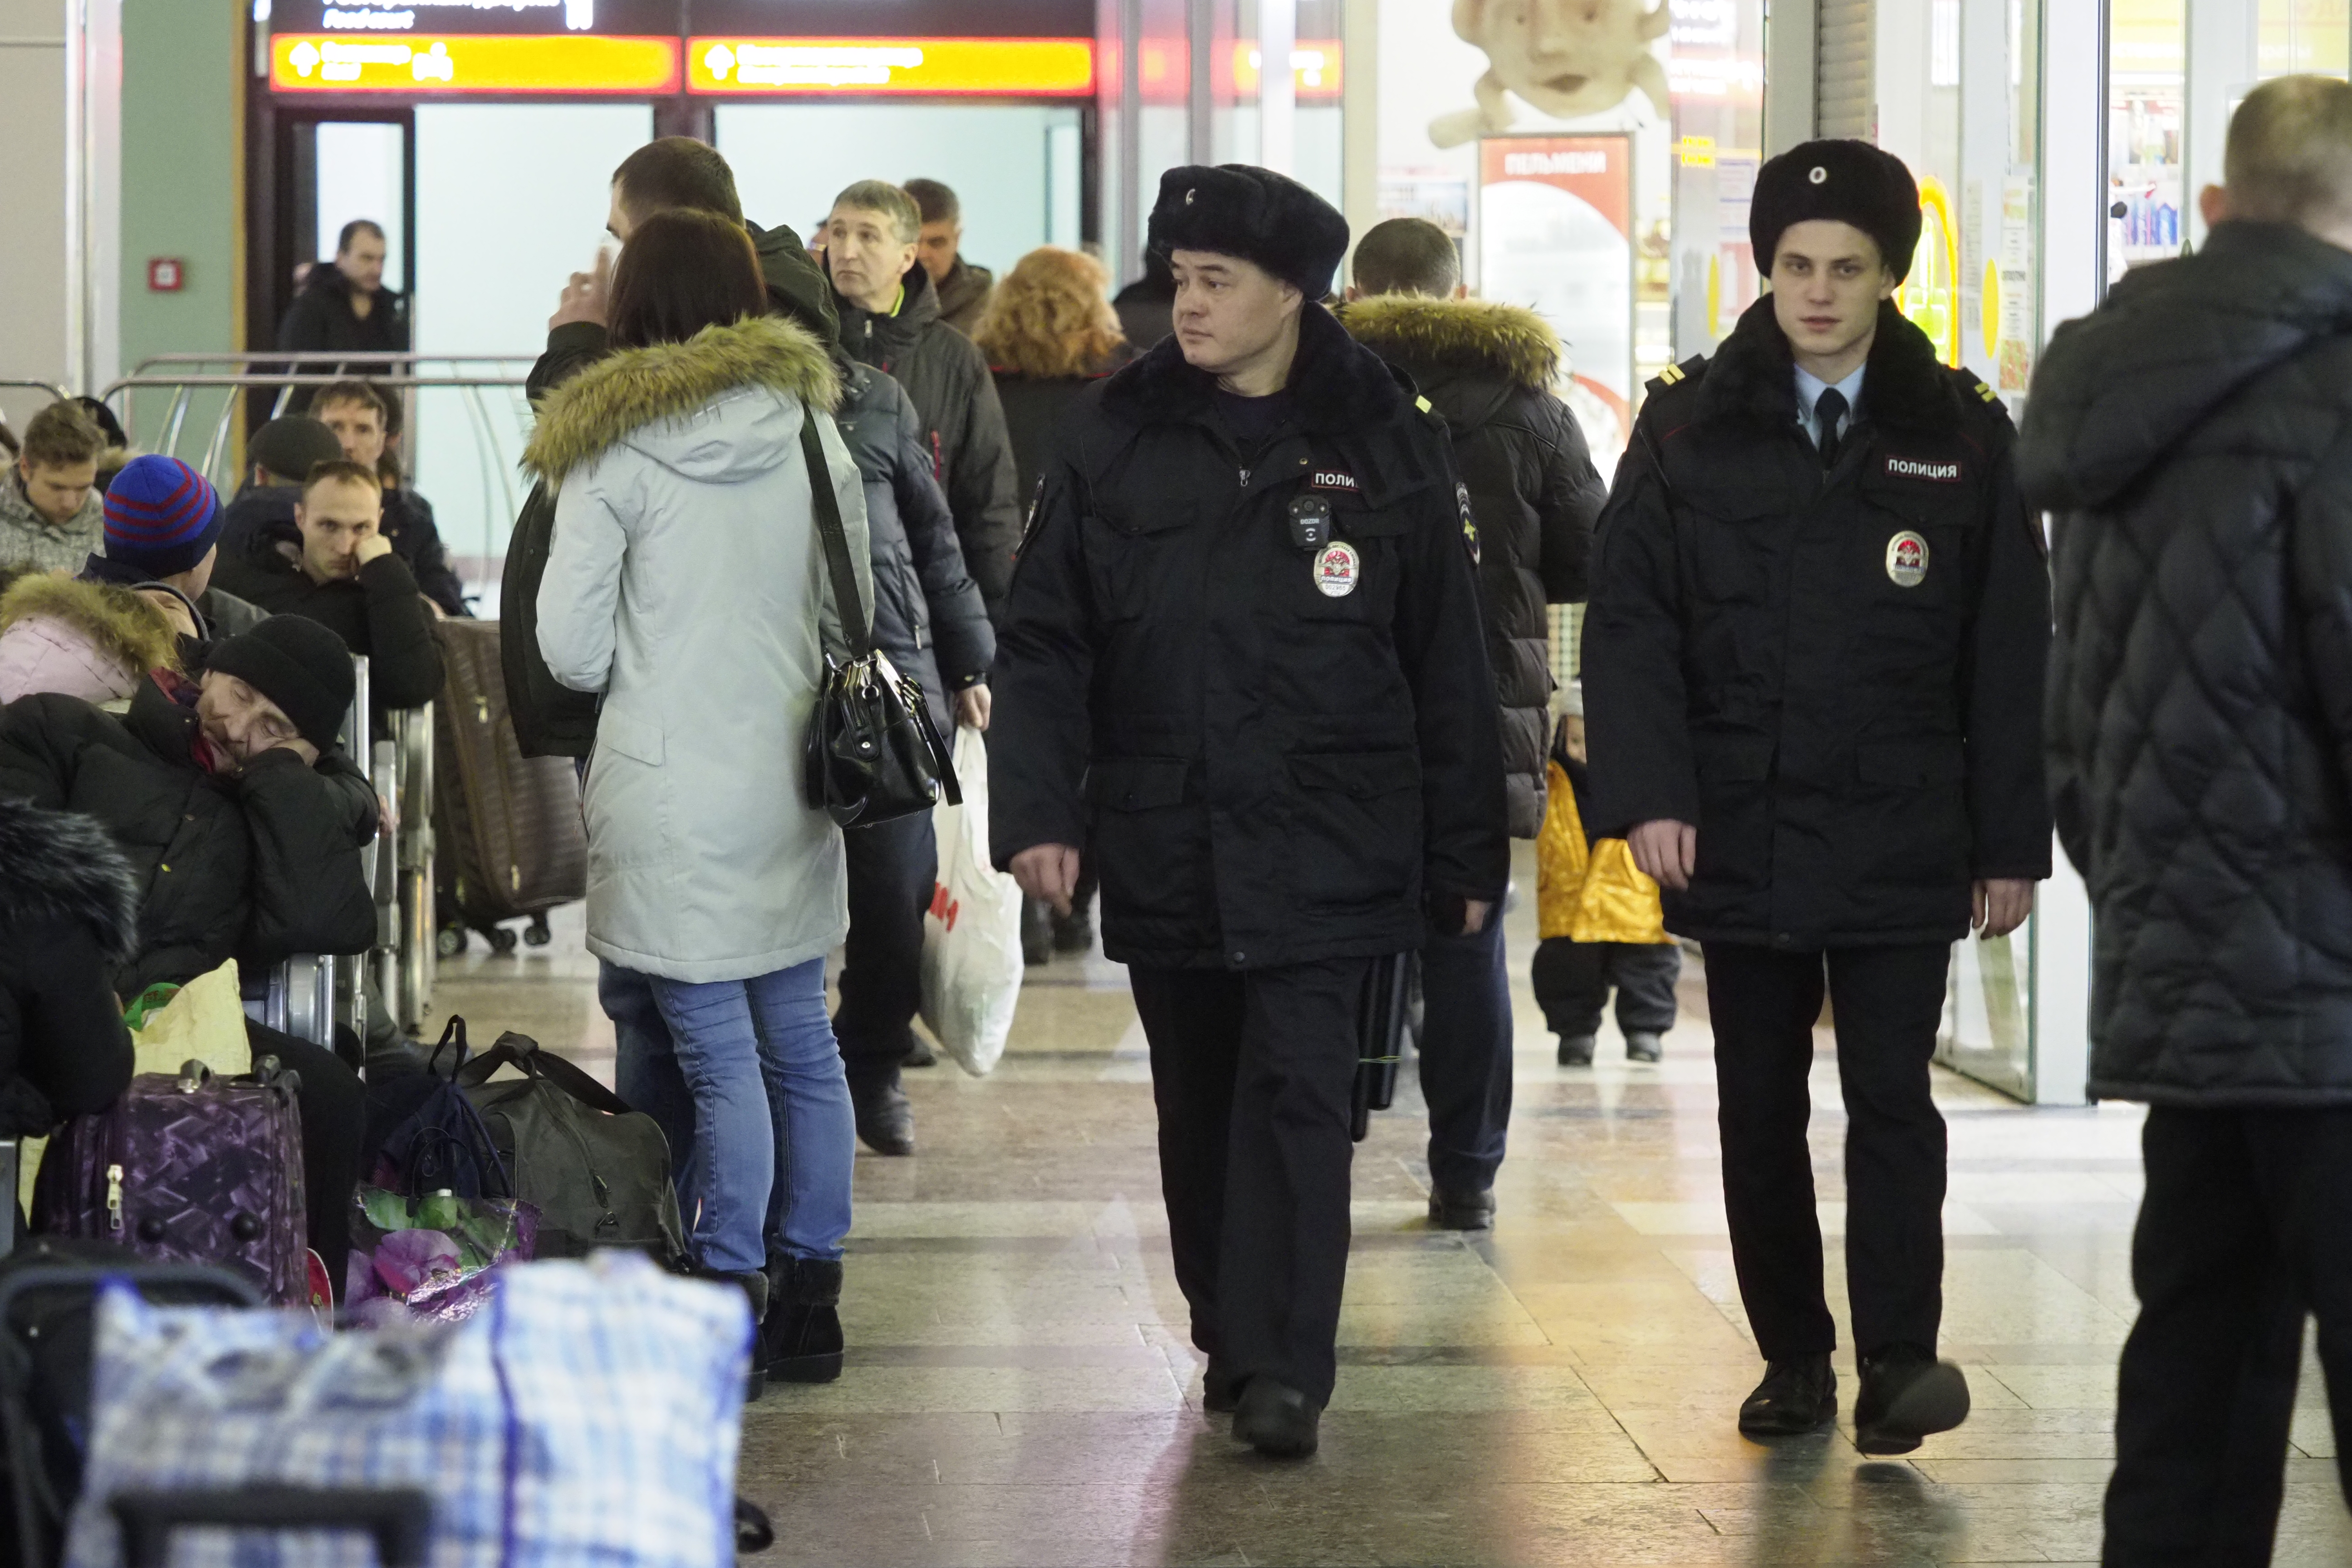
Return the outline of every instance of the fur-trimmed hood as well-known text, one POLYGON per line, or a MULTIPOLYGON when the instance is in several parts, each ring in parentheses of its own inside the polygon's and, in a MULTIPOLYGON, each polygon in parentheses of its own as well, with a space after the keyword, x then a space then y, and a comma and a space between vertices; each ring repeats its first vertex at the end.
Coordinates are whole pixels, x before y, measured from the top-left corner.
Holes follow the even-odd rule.
MULTIPOLYGON (((1750 305, 1709 363, 1698 394, 1696 417, 1702 422, 1730 420, 1774 429, 1796 420, 1792 354, 1769 292, 1750 305)), ((1913 429, 1948 429, 1969 416, 1970 404, 1923 331, 1886 301, 1881 303, 1875 335, 1869 352, 1863 394, 1864 414, 1872 423, 1913 429)))
POLYGON ((1563 353, 1554 329, 1531 309, 1499 301, 1394 294, 1370 297, 1350 302, 1338 312, 1339 321, 1358 342, 1425 382, 1430 372, 1492 376, 1531 390, 1549 390, 1559 370, 1563 353))
POLYGON ((53 811, 12 799, 0 799, 0 930, 79 921, 90 927, 110 963, 126 963, 138 950, 139 889, 131 869, 119 847, 95 819, 79 814, 53 811))
POLYGON ((683 420, 732 390, 761 386, 801 404, 831 411, 840 399, 839 377, 824 346, 803 326, 776 317, 760 317, 706 329, 684 343, 664 343, 619 352, 597 363, 548 395, 522 458, 523 467, 554 489, 572 470, 588 464, 645 426, 683 420))
POLYGON ((179 668, 178 638, 161 608, 124 586, 32 574, 19 578, 0 593, 0 633, 21 621, 37 618, 55 619, 89 640, 100 654, 138 674, 158 668, 179 668))

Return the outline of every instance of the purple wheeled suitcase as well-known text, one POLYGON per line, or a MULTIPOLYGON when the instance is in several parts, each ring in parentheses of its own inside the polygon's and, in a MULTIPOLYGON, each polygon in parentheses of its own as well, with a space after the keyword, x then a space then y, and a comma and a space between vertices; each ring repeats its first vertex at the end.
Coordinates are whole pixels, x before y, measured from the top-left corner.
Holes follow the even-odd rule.
POLYGON ((36 1186, 32 1228, 39 1233, 110 1240, 155 1260, 215 1265, 247 1279, 270 1301, 288 1306, 310 1300, 297 1075, 279 1069, 275 1057, 263 1058, 251 1077, 220 1078, 193 1060, 178 1075, 142 1074, 106 1111, 73 1118, 47 1149, 36 1186))

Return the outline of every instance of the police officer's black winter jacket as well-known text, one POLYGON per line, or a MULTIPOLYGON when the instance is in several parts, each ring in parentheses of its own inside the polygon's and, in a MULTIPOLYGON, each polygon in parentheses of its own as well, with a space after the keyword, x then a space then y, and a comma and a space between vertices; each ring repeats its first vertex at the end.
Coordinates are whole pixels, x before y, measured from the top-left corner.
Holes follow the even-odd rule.
POLYGON ((1455 466, 1479 531, 1481 598, 1503 716, 1502 734, 1512 834, 1532 839, 1541 826, 1546 801, 1551 679, 1547 605, 1584 600, 1591 524, 1608 496, 1573 416, 1552 391, 1560 349, 1551 329, 1530 310, 1501 302, 1393 295, 1358 300, 1339 313, 1350 334, 1409 374, 1449 427, 1455 466))
POLYGON ((2352 257, 2294 227, 2234 222, 2216 226, 2200 254, 2131 272, 2095 314, 2059 329, 2036 372, 2019 449, 2027 498, 2052 510, 2057 621, 2047 720, 2051 778, 2059 835, 2093 899, 2090 1089, 2098 1095, 2195 1107, 2352 1104, 2352 257))
POLYGON ((1941 366, 1923 333, 1884 305, 1852 429, 1827 475, 1798 422, 1791 355, 1768 295, 1748 310, 1717 354, 1654 381, 1599 530, 1582 660, 1597 837, 1620 837, 1649 819, 1696 825, 1696 873, 1687 892, 1664 895, 1667 927, 1681 936, 1789 947, 1957 941, 1969 929, 1972 879, 2045 878, 2052 850, 2039 727, 2050 609, 2046 563, 2012 479, 2012 430, 2004 410, 1971 374, 1941 366))
POLYGON ((1087 845, 1102 879, 1106 952, 1130 964, 1247 969, 1415 950, 1425 939, 1424 902, 1499 899, 1507 879, 1507 842, 1496 707, 1447 440, 1402 382, 1317 305, 1307 305, 1289 385, 1291 417, 1245 459, 1218 411, 1212 377, 1188 366, 1171 339, 1092 389, 1073 411, 1045 476, 1002 626, 995 673, 992 846, 999 865, 1039 844, 1087 845), (1293 542, 1292 505, 1328 505, 1337 542, 1322 551, 1293 542))

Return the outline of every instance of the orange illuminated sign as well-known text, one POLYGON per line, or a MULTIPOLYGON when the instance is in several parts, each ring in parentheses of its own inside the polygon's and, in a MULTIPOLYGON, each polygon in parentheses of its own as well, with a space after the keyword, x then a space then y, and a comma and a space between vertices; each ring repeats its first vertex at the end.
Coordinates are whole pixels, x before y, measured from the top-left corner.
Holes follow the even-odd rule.
POLYGON ((271 40, 271 86, 279 92, 669 93, 678 89, 680 45, 676 37, 597 37, 589 35, 389 37, 277 35, 271 40))
POLYGON ((688 42, 688 81, 698 92, 857 95, 909 94, 1085 97, 1095 89, 1094 42, 1088 38, 759 38, 700 37, 688 42))
MULTIPOLYGON (((1339 98, 1341 86, 1341 48, 1339 40, 1300 40, 1296 42, 1290 55, 1295 95, 1299 100, 1339 98)), ((1236 94, 1244 98, 1255 97, 1258 92, 1264 56, 1256 46, 1244 39, 1230 44, 1228 79, 1236 94)))

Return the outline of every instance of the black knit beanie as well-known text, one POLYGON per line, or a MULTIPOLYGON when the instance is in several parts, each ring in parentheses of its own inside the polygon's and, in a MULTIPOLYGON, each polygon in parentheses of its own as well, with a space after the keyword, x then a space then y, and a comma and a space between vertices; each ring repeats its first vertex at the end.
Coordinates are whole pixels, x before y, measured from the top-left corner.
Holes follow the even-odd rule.
POLYGON ((339 636, 322 624, 289 614, 268 617, 247 632, 214 645, 205 668, 243 680, 283 710, 303 738, 323 752, 333 748, 352 702, 355 686, 351 655, 339 636))

